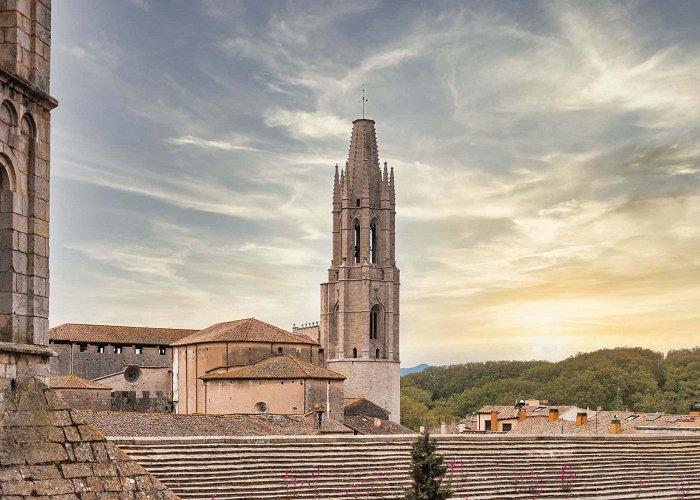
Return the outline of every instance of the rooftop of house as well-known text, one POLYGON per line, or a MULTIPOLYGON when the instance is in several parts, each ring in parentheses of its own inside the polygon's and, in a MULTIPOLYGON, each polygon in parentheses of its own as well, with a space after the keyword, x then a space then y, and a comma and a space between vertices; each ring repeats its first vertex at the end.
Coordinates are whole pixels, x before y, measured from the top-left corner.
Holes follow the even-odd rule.
POLYGON ((221 342, 253 342, 297 344, 318 345, 316 341, 305 335, 292 333, 275 326, 254 318, 247 318, 234 321, 216 324, 173 342, 173 346, 181 346, 193 344, 221 342))
POLYGON ((140 345, 167 345, 197 332, 199 330, 185 329, 141 327, 130 326, 66 323, 50 329, 50 341, 89 343, 140 345))
POLYGON ((204 380, 232 380, 237 379, 241 380, 262 379, 311 379, 334 380, 345 380, 345 376, 320 366, 301 360, 294 356, 288 355, 272 355, 248 365, 218 369, 199 377, 204 380))
POLYGON ((65 375, 53 375, 48 377, 48 384, 51 389, 80 389, 103 390, 112 390, 109 386, 82 378, 72 374, 67 374, 65 375))
POLYGON ((274 415, 270 414, 248 415, 213 415, 129 412, 79 410, 78 412, 87 422, 95 427, 108 437, 182 437, 205 436, 263 436, 286 435, 346 434, 351 432, 347 427, 331 419, 325 419, 320 429, 314 428, 303 415, 274 415))
MULTIPOLYGON (((550 410, 557 410, 561 416, 562 415, 578 407, 572 406, 562 406, 543 404, 541 404, 522 406, 526 413, 527 417, 548 417, 550 410)), ((490 414, 494 412, 498 413, 498 420, 518 419, 519 410, 520 409, 512 405, 489 405, 483 407, 475 413, 478 414, 490 414)))
POLYGON ((547 419, 533 418, 526 418, 511 430, 509 434, 520 435, 592 435, 611 434, 611 422, 616 417, 620 422, 619 434, 636 434, 639 428, 674 429, 700 428, 700 416, 682 415, 674 415, 655 413, 644 413, 624 411, 587 411, 586 422, 579 425, 574 421, 560 419, 551 421, 547 419))
POLYGON ((365 415, 359 415, 347 416, 344 417, 344 424, 354 430, 357 434, 366 435, 408 434, 416 434, 415 432, 397 423, 381 418, 365 415))

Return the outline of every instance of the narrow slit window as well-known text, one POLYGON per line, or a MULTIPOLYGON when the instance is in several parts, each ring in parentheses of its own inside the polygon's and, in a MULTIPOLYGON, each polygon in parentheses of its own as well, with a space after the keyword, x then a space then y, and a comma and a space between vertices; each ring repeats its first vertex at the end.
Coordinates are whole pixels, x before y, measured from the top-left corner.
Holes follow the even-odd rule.
POLYGON ((360 247, 361 231, 359 221, 355 221, 354 234, 354 263, 360 263, 360 247))
POLYGON ((380 350, 378 349, 376 349, 375 356, 376 359, 379 359, 380 357, 380 350))
POLYGON ((358 357, 357 348, 353 348, 353 358, 357 358, 358 357))

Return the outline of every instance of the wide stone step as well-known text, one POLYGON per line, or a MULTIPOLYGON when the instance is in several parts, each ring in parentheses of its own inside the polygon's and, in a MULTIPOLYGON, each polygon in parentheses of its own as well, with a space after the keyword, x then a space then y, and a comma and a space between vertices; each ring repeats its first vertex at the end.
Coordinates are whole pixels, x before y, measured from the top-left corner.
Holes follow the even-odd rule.
MULTIPOLYGON (((332 439, 315 437, 262 439, 232 438, 181 441, 155 440, 148 441, 129 440, 119 446, 184 499, 231 500, 254 499, 315 498, 403 498, 403 489, 410 485, 409 475, 411 439, 397 439, 362 437, 332 439), (290 488, 283 478, 285 469, 298 478, 300 486, 290 488), (319 465, 322 473, 307 486, 310 475, 319 465)), ((487 499, 532 498, 527 477, 537 474, 540 491, 535 498, 582 498, 617 500, 637 498, 700 498, 700 440, 691 438, 608 439, 492 439, 438 438, 438 449, 448 459, 455 459, 459 464, 453 476, 454 498, 487 499), (562 465, 571 465, 577 476, 570 492, 564 492, 559 478, 562 465), (683 477, 694 478, 685 484, 683 477)))

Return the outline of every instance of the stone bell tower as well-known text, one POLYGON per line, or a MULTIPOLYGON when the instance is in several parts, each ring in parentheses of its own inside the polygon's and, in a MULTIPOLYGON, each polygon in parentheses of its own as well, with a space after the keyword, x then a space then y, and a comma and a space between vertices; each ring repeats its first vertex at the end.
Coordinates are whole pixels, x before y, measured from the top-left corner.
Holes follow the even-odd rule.
POLYGON ((321 310, 320 335, 328 368, 346 376, 344 390, 346 398, 366 398, 391 412, 390 419, 398 422, 400 417, 399 302, 399 273, 395 259, 395 197, 393 168, 388 172, 386 161, 380 169, 374 120, 364 119, 354 120, 348 160, 345 169, 339 173, 336 165, 333 193, 333 252, 331 266, 328 271, 328 282, 321 284, 321 310))
POLYGON ((48 374, 48 359, 52 353, 48 346, 49 167, 50 112, 58 104, 49 94, 50 26, 50 0, 12 1, 0 1, 0 390, 28 378, 44 379, 48 374))

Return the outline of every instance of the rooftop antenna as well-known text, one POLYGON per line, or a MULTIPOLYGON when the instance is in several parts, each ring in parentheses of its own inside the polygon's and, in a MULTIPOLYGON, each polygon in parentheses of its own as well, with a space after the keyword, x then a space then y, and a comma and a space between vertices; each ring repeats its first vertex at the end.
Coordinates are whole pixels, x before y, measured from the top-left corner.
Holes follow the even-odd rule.
POLYGON ((365 92, 364 83, 363 81, 362 92, 362 100, 357 102, 362 102, 362 117, 364 120, 365 116, 365 103, 369 101, 365 98, 365 92))

